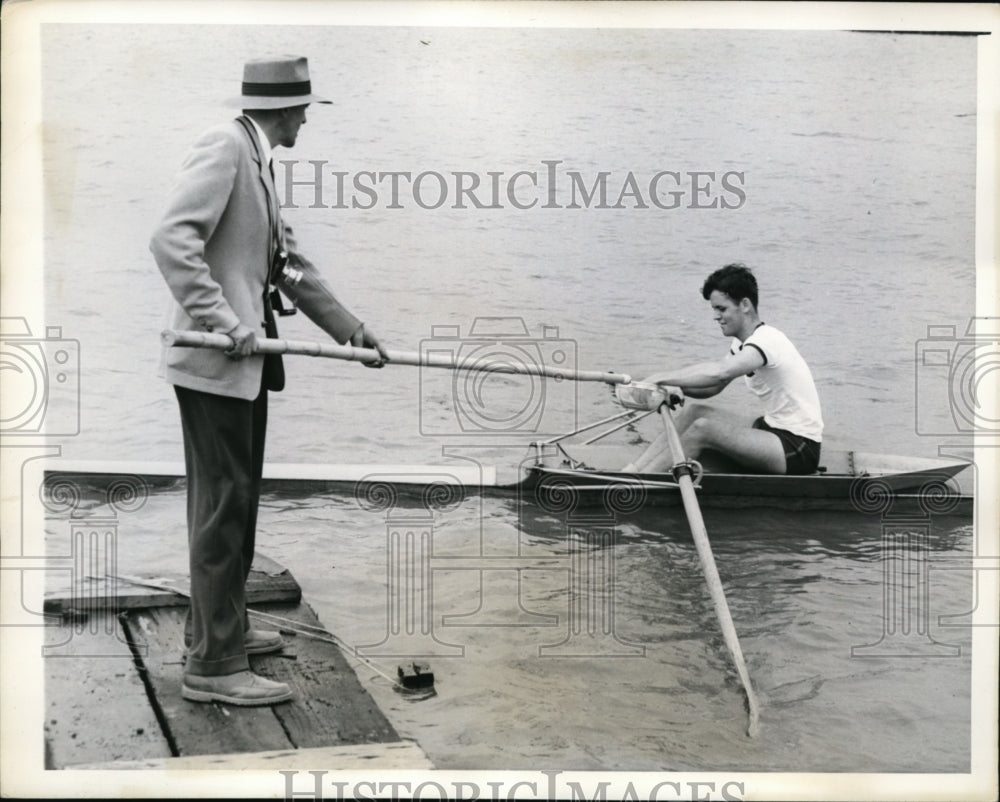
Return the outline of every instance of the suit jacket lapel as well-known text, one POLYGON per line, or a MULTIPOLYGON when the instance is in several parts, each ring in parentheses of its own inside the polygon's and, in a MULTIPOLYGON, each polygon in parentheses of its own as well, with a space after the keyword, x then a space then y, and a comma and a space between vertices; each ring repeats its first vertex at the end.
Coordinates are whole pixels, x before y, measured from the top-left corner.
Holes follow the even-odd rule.
POLYGON ((276 189, 274 185, 273 173, 270 164, 265 164, 262 155, 262 148, 258 140, 255 127, 244 115, 237 119, 246 132, 252 146, 252 158, 256 165, 265 194, 267 204, 271 239, 272 254, 281 247, 280 224, 280 208, 277 202, 276 189))

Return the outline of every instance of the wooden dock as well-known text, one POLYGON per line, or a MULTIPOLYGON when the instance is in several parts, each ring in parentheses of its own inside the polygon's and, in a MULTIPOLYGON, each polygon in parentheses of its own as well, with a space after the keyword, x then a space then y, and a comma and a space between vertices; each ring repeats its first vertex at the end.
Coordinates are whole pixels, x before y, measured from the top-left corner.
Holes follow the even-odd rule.
POLYGON ((242 707, 188 702, 181 697, 183 666, 183 627, 187 609, 186 584, 182 578, 118 578, 95 582, 47 597, 44 609, 53 617, 45 638, 45 751, 47 768, 292 768, 305 765, 327 768, 426 769, 434 767, 415 743, 402 740, 358 680, 354 670, 301 596, 299 585, 287 571, 258 554, 247 585, 249 606, 272 618, 258 623, 261 628, 281 629, 287 645, 281 653, 250 656, 252 671, 290 685, 296 694, 292 701, 269 707, 242 707))

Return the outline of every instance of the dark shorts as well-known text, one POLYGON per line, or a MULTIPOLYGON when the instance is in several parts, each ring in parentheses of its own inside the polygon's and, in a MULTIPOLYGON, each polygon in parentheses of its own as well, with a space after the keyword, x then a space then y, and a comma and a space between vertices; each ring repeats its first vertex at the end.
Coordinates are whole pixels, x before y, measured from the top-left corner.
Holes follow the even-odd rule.
POLYGON ((753 428, 774 433, 780 440, 784 450, 786 461, 786 473, 792 475, 806 475, 814 473, 818 467, 821 447, 820 443, 795 434, 788 431, 770 426, 761 417, 753 422, 753 428))

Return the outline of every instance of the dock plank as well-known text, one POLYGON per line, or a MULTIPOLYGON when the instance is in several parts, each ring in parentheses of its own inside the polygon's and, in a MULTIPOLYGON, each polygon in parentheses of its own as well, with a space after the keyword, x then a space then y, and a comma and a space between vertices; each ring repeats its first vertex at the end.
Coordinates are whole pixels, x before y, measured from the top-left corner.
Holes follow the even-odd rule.
POLYGON ((320 769, 330 772, 358 770, 431 770, 434 765, 418 745, 408 740, 394 743, 357 745, 274 751, 245 754, 208 755, 159 759, 105 762, 79 765, 75 769, 134 770, 148 769, 178 771, 211 769, 244 770, 295 770, 306 771, 320 769))
MULTIPOLYGON (((116 611, 162 607, 187 607, 190 583, 186 576, 169 575, 142 577, 121 575, 114 577, 83 577, 69 587, 56 588, 47 592, 43 609, 48 613, 62 613, 79 606, 82 600, 99 598, 116 611)), ((291 573, 266 556, 256 552, 246 586, 247 604, 296 603, 301 600, 301 589, 291 573)))
POLYGON ((291 701, 274 706, 254 707, 192 703, 182 698, 184 635, 188 582, 182 577, 119 577, 107 584, 115 596, 101 596, 93 586, 84 593, 50 600, 54 609, 63 609, 66 631, 50 634, 50 644, 66 651, 63 642, 71 640, 71 626, 87 637, 77 636, 78 660, 64 659, 52 683, 52 723, 62 722, 45 740, 52 768, 117 765, 125 761, 139 765, 187 759, 238 765, 240 758, 264 755, 271 766, 283 754, 295 762, 299 755, 325 749, 344 749, 337 760, 377 761, 386 767, 425 767, 429 765, 418 746, 406 747, 384 714, 361 685, 352 666, 308 605, 301 601, 301 590, 289 572, 261 555, 256 555, 249 585, 250 611, 263 614, 253 624, 261 629, 283 629, 287 648, 280 654, 250 656, 251 668, 260 674, 289 684, 296 695, 291 701), (112 621, 103 640, 95 636, 100 621, 112 621), (84 714, 76 714, 74 692, 84 695, 84 714), (81 660, 104 660, 81 673, 81 660), (132 732, 151 742, 151 746, 136 745, 132 732), (117 655, 118 662, 95 654, 117 655), (111 664, 116 665, 114 676, 107 673, 111 664), (75 608, 77 616, 64 614, 75 608), (130 638, 137 657, 129 649, 130 638))
POLYGON ((56 769, 97 760, 170 758, 171 751, 148 699, 144 685, 124 639, 124 633, 115 616, 88 619, 86 630, 80 633, 72 623, 46 627, 44 638, 49 652, 44 659, 45 737, 46 767, 56 769))
MULTIPOLYGON (((263 676, 287 683, 295 690, 295 698, 291 703, 275 707, 275 714, 281 721, 292 743, 300 748, 321 747, 344 744, 382 743, 399 741, 399 736, 385 716, 361 685, 354 670, 338 646, 328 641, 292 632, 274 623, 272 619, 255 621, 251 609, 251 619, 258 628, 285 629, 286 653, 294 653, 294 661, 280 655, 251 655, 251 667, 263 676)), ((263 610, 269 615, 288 619, 316 630, 322 630, 322 624, 307 603, 296 605, 269 605, 263 610)))
POLYGON ((272 707, 240 707, 228 705, 193 703, 183 699, 181 695, 183 672, 183 634, 186 612, 184 608, 166 607, 154 609, 130 611, 127 617, 129 635, 148 649, 144 658, 148 680, 166 719, 178 756, 279 750, 293 747, 272 707))

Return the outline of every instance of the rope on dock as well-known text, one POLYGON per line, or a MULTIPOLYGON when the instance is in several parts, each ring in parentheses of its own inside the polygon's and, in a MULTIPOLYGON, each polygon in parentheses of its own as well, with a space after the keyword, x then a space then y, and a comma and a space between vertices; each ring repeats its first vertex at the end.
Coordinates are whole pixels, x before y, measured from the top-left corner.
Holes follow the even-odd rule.
MULTIPOLYGON (((398 678, 386 673, 357 653, 347 644, 324 628, 317 627, 280 616, 248 608, 248 613, 266 622, 279 625, 291 632, 335 645, 346 655, 353 657, 396 686, 405 688, 398 678)), ((190 594, 177 587, 123 574, 114 575, 106 574, 106 578, 125 581, 133 585, 170 592, 188 599, 190 594)))
POLYGON ((257 610, 248 609, 249 614, 260 619, 264 622, 278 625, 295 634, 330 643, 337 646, 344 654, 353 657, 364 664, 369 668, 395 685, 403 687, 397 678, 381 670, 367 659, 358 654, 347 644, 324 628, 302 623, 288 618, 257 610))

